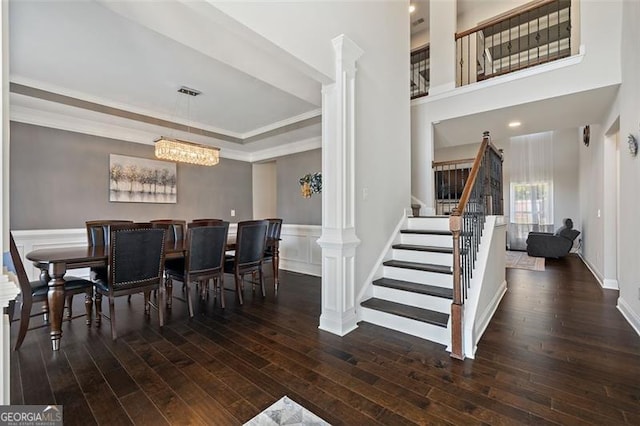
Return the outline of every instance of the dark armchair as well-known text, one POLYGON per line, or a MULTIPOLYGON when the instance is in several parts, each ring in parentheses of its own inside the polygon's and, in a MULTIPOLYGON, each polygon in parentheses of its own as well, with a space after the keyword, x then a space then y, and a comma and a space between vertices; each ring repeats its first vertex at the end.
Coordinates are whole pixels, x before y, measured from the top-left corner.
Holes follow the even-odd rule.
POLYGON ((572 219, 566 218, 563 226, 558 229, 555 233, 551 233, 529 232, 527 240, 527 251, 528 255, 534 257, 559 258, 568 254, 573 246, 573 242, 581 232, 574 229, 572 219))

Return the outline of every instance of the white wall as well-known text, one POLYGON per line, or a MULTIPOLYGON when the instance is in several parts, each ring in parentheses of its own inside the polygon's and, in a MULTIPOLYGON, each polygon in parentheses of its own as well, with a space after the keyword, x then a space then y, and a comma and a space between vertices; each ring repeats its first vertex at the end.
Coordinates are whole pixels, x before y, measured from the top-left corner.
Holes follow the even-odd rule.
POLYGON ((584 259, 601 283, 603 279, 603 255, 604 241, 603 237, 604 223, 604 217, 602 213, 604 206, 604 173, 603 169, 604 159, 604 138, 603 125, 590 125, 591 141, 589 147, 583 146, 580 150, 580 164, 579 168, 580 182, 580 208, 582 216, 581 226, 576 228, 582 231, 581 237, 583 242, 582 253, 584 259))
POLYGON ((332 79, 334 72, 333 50, 331 40, 343 33, 365 51, 357 64, 355 173, 356 191, 356 234, 361 241, 356 254, 356 282, 355 295, 359 292, 402 214, 403 208, 410 206, 410 155, 409 58, 410 46, 408 10, 408 1, 351 1, 347 2, 306 1, 302 2, 216 2, 215 6, 332 79), (366 200, 362 194, 367 189, 366 200))
MULTIPOLYGON (((575 228, 580 230, 581 217, 579 192, 580 184, 579 172, 580 168, 580 160, 581 136, 579 129, 570 128, 553 131, 553 162, 554 196, 553 203, 555 228, 561 226, 563 219, 569 217, 574 221, 575 228)), ((436 149, 434 153, 435 162, 470 158, 474 158, 480 145, 476 143, 436 149)), ((505 216, 509 216, 510 190, 510 150, 509 139, 505 140, 493 140, 492 143, 499 149, 503 149, 503 180, 504 190, 503 195, 505 216)))
MULTIPOLYGON (((580 8, 580 16, 582 32, 581 39, 584 49, 584 55, 567 59, 529 70, 525 70, 456 89, 433 96, 432 95, 412 101, 412 195, 427 203, 432 203, 432 177, 430 171, 433 145, 436 142, 431 128, 435 123, 445 120, 556 97, 603 87, 615 86, 620 83, 620 31, 612 31, 612 28, 621 28, 622 7, 619 1, 584 1, 580 8)), ((453 36, 448 34, 435 34, 431 31, 432 49, 436 39, 453 36)))
POLYGON ((256 163, 252 164, 252 179, 253 201, 253 218, 256 219, 276 217, 277 213, 277 191, 276 168, 276 161, 262 163, 256 163))
POLYGON ((640 335, 640 263, 638 259, 638 241, 640 241, 640 227, 638 223, 638 213, 640 209, 640 158, 627 155, 626 144, 627 135, 632 134, 640 140, 640 63, 640 50, 637 45, 640 38, 640 1, 625 1, 623 5, 622 40, 622 85, 619 97, 621 147, 620 152, 620 222, 619 227, 621 231, 619 237, 620 257, 619 286, 620 290, 618 306, 635 327, 640 335))
POLYGON ((429 30, 427 29, 414 34, 411 37, 411 49, 412 51, 425 46, 429 43, 429 30))

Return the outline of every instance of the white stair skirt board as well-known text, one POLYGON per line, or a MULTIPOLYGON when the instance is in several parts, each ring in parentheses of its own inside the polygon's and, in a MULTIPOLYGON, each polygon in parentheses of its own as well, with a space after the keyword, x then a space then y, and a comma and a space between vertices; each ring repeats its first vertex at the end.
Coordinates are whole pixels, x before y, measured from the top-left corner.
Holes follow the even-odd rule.
POLYGON ((419 230, 430 230, 449 231, 449 221, 448 217, 409 217, 408 220, 408 229, 419 230))
POLYGON ((448 327, 442 327, 419 321, 363 307, 361 309, 362 320, 370 323, 401 332, 448 346, 450 343, 450 332, 448 327))
POLYGON ((453 262, 453 257, 452 253, 445 253, 414 250, 400 249, 392 249, 392 255, 394 260, 398 260, 411 262, 431 264, 437 265, 452 266, 453 262))
POLYGON ((448 288, 453 288, 453 278, 451 274, 446 274, 403 268, 384 266, 383 269, 383 273, 384 277, 399 280, 423 284, 426 284, 448 288))
POLYGON ((451 235, 443 235, 421 234, 415 234, 401 233, 401 242, 404 244, 409 244, 430 246, 451 248, 453 245, 453 239, 451 235))
POLYGON ((412 292, 386 287, 373 285, 373 294, 375 298, 386 300, 410 306, 449 314, 451 310, 451 299, 424 294, 412 292))

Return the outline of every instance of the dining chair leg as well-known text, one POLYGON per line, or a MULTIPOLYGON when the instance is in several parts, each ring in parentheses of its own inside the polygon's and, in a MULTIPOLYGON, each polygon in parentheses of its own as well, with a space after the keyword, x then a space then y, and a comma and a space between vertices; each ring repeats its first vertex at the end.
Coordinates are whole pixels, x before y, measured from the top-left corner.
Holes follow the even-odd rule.
POLYGON ((265 288, 264 283, 264 274, 262 268, 262 266, 258 272, 258 273, 260 281, 260 285, 262 294, 262 297, 265 298, 266 296, 265 288))
POLYGON ((277 295, 279 284, 279 266, 278 268, 279 261, 276 254, 272 259, 272 266, 274 281, 274 290, 276 295, 277 295))
POLYGON ((50 322, 49 321, 49 312, 48 305, 49 304, 45 303, 42 308, 43 321, 46 323, 50 322))
POLYGON ((190 279, 186 276, 183 280, 183 285, 186 290, 186 296, 189 313, 190 319, 194 316, 193 312, 192 297, 192 292, 190 286, 190 279))
MULTIPOLYGON (((173 279, 169 277, 166 281, 166 305, 168 309, 172 309, 172 302, 173 296, 172 298, 173 292, 173 279)), ((184 285, 183 283, 183 287, 184 289, 184 285)))
POLYGON ((235 273, 235 281, 236 291, 240 306, 241 305, 243 305, 242 284, 242 277, 239 273, 235 273))
POLYGON ((91 288, 90 288, 86 291, 85 295, 85 299, 86 321, 86 325, 91 327, 92 317, 93 297, 93 293, 91 288))
POLYGON ((14 350, 18 350, 21 346, 28 330, 30 318, 30 313, 32 305, 31 303, 24 303, 24 301, 21 305, 21 309, 20 326, 18 336, 14 350))
POLYGON ((94 300, 96 312, 96 327, 100 327, 102 318, 102 294, 96 291, 94 296, 94 300))
MULTIPOLYGON (((142 294, 144 294, 144 313, 146 316, 150 315, 150 297, 151 293, 150 291, 146 291, 142 294)), ((160 306, 157 308, 160 309, 160 306)))
POLYGON ((73 295, 67 295, 66 298, 67 314, 67 318, 70 319, 72 318, 73 295))
POLYGON ((164 326, 164 311, 163 307, 165 306, 165 300, 164 300, 166 296, 163 284, 161 283, 158 290, 157 289, 158 299, 158 312, 159 326, 162 327, 164 326))
MULTIPOLYGON (((217 283, 220 296, 220 300, 221 308, 223 309, 225 308, 224 287, 224 274, 222 274, 217 278, 215 280, 217 283)), ((215 287, 213 291, 216 291, 215 287)))
POLYGON ((127 302, 130 303, 131 301, 132 296, 130 293, 127 298, 127 302))
POLYGON ((116 324, 115 315, 115 308, 114 297, 108 297, 109 301, 110 322, 111 326, 111 330, 112 340, 116 340, 117 338, 116 324))

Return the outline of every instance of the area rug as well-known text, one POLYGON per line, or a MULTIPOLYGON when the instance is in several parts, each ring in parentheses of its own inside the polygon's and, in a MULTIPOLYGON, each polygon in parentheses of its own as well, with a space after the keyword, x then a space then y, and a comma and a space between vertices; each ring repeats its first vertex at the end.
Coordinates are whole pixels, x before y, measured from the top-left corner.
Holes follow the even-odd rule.
POLYGON ((545 258, 533 257, 528 256, 526 252, 510 251, 506 251, 506 267, 511 268, 524 269, 538 271, 545 271, 545 258))
POLYGON ((274 403, 245 424, 245 426, 276 426, 285 425, 289 426, 300 425, 329 426, 331 425, 286 396, 274 403))

